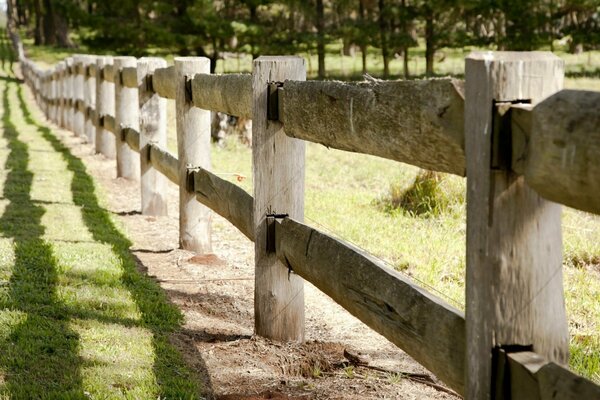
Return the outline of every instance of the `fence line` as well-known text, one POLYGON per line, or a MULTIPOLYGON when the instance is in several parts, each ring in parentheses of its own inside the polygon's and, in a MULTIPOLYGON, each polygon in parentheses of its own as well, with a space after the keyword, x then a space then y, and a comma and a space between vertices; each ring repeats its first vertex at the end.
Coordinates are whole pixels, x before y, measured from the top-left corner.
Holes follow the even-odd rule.
POLYGON ((462 82, 450 79, 404 82, 373 81, 360 84, 333 82, 305 82, 304 61, 295 57, 262 57, 254 61, 253 75, 210 75, 204 58, 175 58, 175 65, 167 68, 162 60, 74 56, 46 74, 25 56, 17 36, 11 32, 25 80, 48 118, 96 144, 96 150, 111 158, 111 141, 117 144, 117 164, 125 162, 142 164, 142 170, 130 168, 129 178, 142 181, 143 204, 161 204, 144 208, 145 213, 163 215, 159 174, 180 185, 180 245, 202 252, 210 251, 210 209, 226 218, 255 243, 256 261, 255 294, 255 324, 257 333, 278 340, 303 340, 304 316, 302 278, 307 279, 366 324, 395 343, 458 392, 470 399, 517 398, 600 398, 600 387, 562 367, 567 362, 568 345, 561 273, 560 207, 539 197, 537 193, 584 210, 600 212, 600 200, 593 195, 600 186, 598 147, 599 93, 561 91, 545 100, 562 86, 562 61, 548 53, 475 53, 467 58, 466 92, 462 82), (468 176, 466 319, 460 311, 390 270, 364 252, 303 224, 304 139, 336 148, 377 155, 440 171, 468 176), (253 118, 254 196, 210 172, 208 109, 253 118), (178 156, 172 155, 164 148, 164 99, 176 100, 178 156), (145 182, 143 174, 159 172, 145 182), (561 181, 563 191, 550 188, 561 181))

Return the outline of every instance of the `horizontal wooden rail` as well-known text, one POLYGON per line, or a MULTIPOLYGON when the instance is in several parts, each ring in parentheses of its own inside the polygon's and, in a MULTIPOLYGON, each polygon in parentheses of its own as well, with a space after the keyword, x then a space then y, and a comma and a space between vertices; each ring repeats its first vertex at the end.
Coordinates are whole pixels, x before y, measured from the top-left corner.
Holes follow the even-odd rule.
POLYGON ((397 272, 388 268, 380 261, 352 246, 289 218, 285 218, 279 222, 273 222, 274 226, 277 257, 292 271, 313 284, 356 317, 405 351, 417 361, 432 372, 453 389, 460 393, 464 392, 465 352, 465 319, 463 313, 410 282, 397 272))
POLYGON ((193 182, 193 190, 196 195, 196 199, 226 219, 242 232, 248 238, 253 241, 254 237, 253 208, 253 197, 240 187, 202 168, 191 171, 191 182, 193 182))
POLYGON ((117 134, 118 132, 115 119, 114 116, 106 114, 99 117, 100 123, 103 128, 110 132, 114 134, 117 134))
POLYGON ((422 168, 465 176, 464 133, 464 104, 462 82, 454 79, 435 79, 408 81, 379 81, 355 83, 309 81, 305 82, 286 81, 279 93, 279 120, 283 122, 286 135, 322 144, 328 147, 361 153, 366 153, 418 166, 422 168))
POLYGON ((552 201, 585 211, 600 214, 600 136, 600 92, 573 90, 562 90, 538 104, 532 109, 521 107, 513 107, 510 114, 512 134, 512 169, 525 175, 526 182, 542 196, 552 201))
POLYGON ((150 160, 154 168, 155 168, 164 175, 172 182, 179 185, 179 163, 178 159, 167 151, 161 148, 155 144, 150 144, 149 147, 150 160))
POLYGON ((117 72, 113 64, 108 64, 103 67, 102 72, 102 77, 105 81, 110 82, 115 82, 115 75, 117 72))
POLYGON ((154 92, 160 96, 169 99, 175 99, 176 95, 176 89, 177 85, 176 74, 174 66, 163 68, 159 68, 154 71, 152 78, 152 84, 154 92))
POLYGON ((121 130, 122 139, 128 144, 130 148, 137 152, 141 151, 140 150, 140 133, 136 130, 132 128, 126 127, 121 130))
POLYGON ((566 368, 548 361, 541 356, 533 352, 527 351, 508 353, 501 350, 497 358, 496 398, 526 399, 537 400, 552 400, 556 399, 567 400, 600 399, 600 387, 594 383, 573 373, 566 368))
POLYGON ((208 110, 221 112, 236 116, 247 118, 252 118, 252 76, 249 74, 234 74, 220 75, 196 74, 192 81, 192 94, 193 104, 197 107, 208 110))
POLYGON ((138 88, 137 75, 137 68, 133 67, 124 67, 120 72, 121 80, 124 87, 133 88, 138 88))

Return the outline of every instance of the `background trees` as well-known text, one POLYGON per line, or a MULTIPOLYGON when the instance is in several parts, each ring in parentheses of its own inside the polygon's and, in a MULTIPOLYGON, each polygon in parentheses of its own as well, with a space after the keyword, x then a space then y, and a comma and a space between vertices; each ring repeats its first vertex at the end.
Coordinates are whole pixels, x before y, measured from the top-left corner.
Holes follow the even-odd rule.
POLYGON ((224 53, 240 53, 253 55, 304 52, 318 55, 318 77, 326 76, 325 62, 328 46, 335 43, 342 46, 342 51, 347 54, 357 51, 362 54, 362 71, 368 72, 367 51, 378 51, 382 59, 384 76, 389 76, 389 62, 395 57, 404 57, 404 76, 409 77, 408 52, 419 45, 425 48, 426 74, 434 75, 436 51, 444 47, 483 46, 504 50, 529 50, 553 46, 555 39, 566 39, 572 52, 600 47, 600 0, 118 0, 8 0, 9 15, 17 24, 30 30, 37 44, 67 47, 82 43, 97 51, 110 50, 118 53, 138 55, 151 54, 158 51, 210 57, 213 68, 224 53))

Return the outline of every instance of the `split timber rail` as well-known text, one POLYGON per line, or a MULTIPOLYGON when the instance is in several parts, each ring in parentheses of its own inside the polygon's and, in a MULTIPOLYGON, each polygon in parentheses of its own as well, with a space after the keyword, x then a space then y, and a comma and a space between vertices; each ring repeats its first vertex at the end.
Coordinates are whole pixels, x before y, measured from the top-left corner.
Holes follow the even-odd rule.
POLYGON ((26 57, 17 35, 11 34, 24 77, 48 119, 86 139, 98 152, 115 159, 118 176, 141 181, 142 214, 166 215, 165 185, 167 179, 180 186, 180 245, 196 252, 211 252, 210 213, 215 212, 227 219, 255 244, 255 333, 277 340, 304 340, 303 278, 309 281, 377 332, 389 339, 467 399, 600 399, 600 387, 566 369, 569 343, 563 293, 562 267, 561 204, 600 215, 600 92, 563 90, 563 61, 548 52, 475 52, 466 58, 465 81, 449 79, 352 83, 307 81, 302 57, 260 57, 254 61, 252 74, 211 75, 207 58, 176 58, 170 67, 164 59, 75 55, 44 71, 26 57), (466 315, 354 247, 304 224, 304 141, 316 142, 333 148, 379 156, 433 170, 467 177, 466 315), (210 111, 217 111, 252 119, 253 195, 210 172, 210 111), (177 156, 166 150, 166 98, 176 101, 177 156))

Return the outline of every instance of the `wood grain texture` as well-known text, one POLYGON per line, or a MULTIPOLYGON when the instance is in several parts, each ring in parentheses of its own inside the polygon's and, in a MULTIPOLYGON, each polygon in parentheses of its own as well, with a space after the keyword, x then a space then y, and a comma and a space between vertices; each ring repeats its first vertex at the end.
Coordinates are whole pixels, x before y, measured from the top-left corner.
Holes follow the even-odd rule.
POLYGON ((150 90, 146 84, 149 75, 153 74, 156 69, 166 67, 166 60, 159 58, 139 58, 137 66, 136 86, 138 90, 140 114, 140 127, 139 146, 141 173, 141 206, 143 215, 163 216, 168 214, 167 207, 167 188, 168 182, 166 177, 154 168, 150 160, 150 151, 149 144, 153 143, 163 148, 167 148, 167 100, 150 90))
POLYGON ((249 74, 237 74, 217 75, 197 74, 192 81, 192 95, 194 106, 208 110, 221 112, 236 116, 247 118, 252 118, 252 76, 249 74))
POLYGON ((63 89, 65 96, 65 106, 63 110, 63 114, 64 124, 65 129, 72 131, 74 130, 74 110, 69 101, 74 98, 74 78, 72 73, 73 65, 74 61, 72 57, 67 57, 65 60, 66 67, 65 72, 65 77, 63 85, 63 89))
POLYGON ((49 117, 52 122, 56 124, 57 122, 57 106, 58 92, 57 87, 58 87, 57 64, 50 70, 49 93, 49 100, 50 104, 49 111, 49 117))
POLYGON ((568 334, 563 295, 562 276, 562 244, 560 218, 561 212, 560 206, 545 200, 525 184, 524 178, 509 171, 491 170, 492 112, 494 101, 528 101, 534 104, 558 90, 562 85, 563 62, 551 53, 480 52, 471 54, 466 61, 465 135, 467 162, 467 265, 466 281, 467 369, 466 397, 470 399, 490 399, 492 380, 492 348, 501 345, 532 345, 535 351, 559 363, 566 363, 568 356, 568 334))
POLYGON ((116 125, 116 121, 114 116, 109 114, 106 114, 102 116, 103 120, 103 124, 102 124, 106 131, 108 131, 112 136, 116 138, 117 134, 120 134, 120 128, 116 125))
POLYGON ((129 147, 134 151, 140 153, 140 143, 141 137, 140 132, 130 127, 126 127, 121 130, 121 136, 123 141, 128 144, 129 147))
POLYGON ((387 267, 373 257, 350 245, 287 217, 275 226, 277 256, 281 262, 296 274, 309 281, 360 320, 395 344, 428 369, 458 393, 463 393, 464 388, 465 330, 465 319, 460 311, 415 285, 397 272, 387 267))
MULTIPOLYGON (((86 74, 84 77, 84 103, 87 109, 96 109, 96 77, 86 74)), ((86 139, 88 143, 95 147, 96 131, 96 127, 94 121, 91 117, 90 113, 86 112, 84 114, 84 130, 86 139)), ((88 56, 86 60, 85 67, 89 70, 94 66, 97 61, 97 56, 88 56)))
POLYGON ((373 81, 358 83, 348 83, 331 81, 285 82, 280 95, 280 120, 284 123, 286 135, 322 144, 328 147, 369 154, 407 163, 428 169, 465 176, 464 137, 464 102, 462 94, 462 82, 454 79, 435 79, 431 80, 397 81, 373 81))
POLYGON ((149 149, 150 156, 150 160, 154 168, 155 168, 172 182, 179 185, 179 162, 177 158, 166 150, 155 144, 149 144, 150 150, 149 149))
POLYGON ((176 115, 179 168, 180 194, 179 220, 180 226, 180 246, 184 249, 194 251, 201 254, 212 252, 211 231, 211 224, 212 214, 209 208, 196 201, 196 196, 187 186, 188 168, 199 167, 210 170, 211 166, 210 150, 211 128, 211 115, 210 111, 200 109, 193 106, 186 93, 186 79, 192 79, 196 73, 210 73, 210 59, 202 57, 176 57, 175 62, 176 77, 171 81, 176 83, 176 115))
POLYGON ((176 90, 178 82, 176 77, 175 66, 171 66, 169 67, 159 68, 155 70, 153 74, 152 83, 154 91, 162 97, 168 99, 176 99, 176 90))
POLYGON ((588 91, 562 90, 534 107, 532 114, 532 123, 525 174, 526 182, 545 198, 577 209, 600 214, 600 92, 588 91))
MULTIPOLYGON (((115 96, 114 83, 107 81, 104 77, 103 70, 113 63, 113 57, 97 57, 96 86, 96 115, 101 117, 107 115, 115 116, 115 96)), ((116 143, 115 136, 104 126, 98 124, 96 127, 96 133, 95 146, 96 152, 101 154, 110 159, 116 159, 116 143)))
POLYGON ((283 126, 279 121, 267 121, 267 103, 268 83, 274 81, 283 81, 287 79, 301 81, 307 78, 303 59, 298 57, 261 57, 253 62, 253 114, 252 141, 254 192, 255 256, 255 330, 257 334, 271 339, 285 341, 302 341, 304 337, 304 295, 303 280, 297 276, 288 274, 288 270, 278 259, 273 251, 267 251, 267 227, 266 214, 271 213, 285 213, 300 221, 304 219, 304 174, 305 144, 301 140, 289 138, 284 132, 283 126))
POLYGON ((115 68, 114 63, 112 64, 107 64, 103 67, 102 72, 103 79, 108 82, 114 83, 115 81, 115 77, 116 75, 118 79, 118 73, 119 73, 118 69, 115 68))
MULTIPOLYGON (((140 180, 140 162, 139 157, 122 138, 120 134, 121 129, 126 128, 132 128, 139 132, 139 114, 138 93, 137 88, 130 88, 123 86, 119 79, 114 82, 115 88, 115 127, 119 133, 115 135, 116 143, 116 153, 117 177, 121 177, 132 180, 140 180)), ((116 71, 119 71, 124 68, 133 67, 137 67, 137 61, 135 57, 120 56, 113 59, 113 64, 116 71)))
POLYGON ((66 103, 64 100, 66 95, 64 89, 65 87, 64 82, 66 78, 65 74, 66 70, 66 62, 63 60, 58 63, 56 67, 57 69, 57 99, 58 101, 56 113, 56 122, 59 127, 65 128, 64 109, 65 111, 66 103))
POLYGON ((592 382, 575 374, 562 366, 556 364, 533 352, 520 352, 507 354, 510 383, 510 394, 512 399, 552 400, 556 399, 567 400, 600 399, 600 387, 592 382))
POLYGON ((130 88, 138 88, 138 73, 136 67, 126 67, 121 69, 120 74, 120 78, 123 86, 130 88))
MULTIPOLYGON (((75 102, 79 101, 83 102, 84 100, 85 87, 84 82, 84 75, 78 72, 85 66, 87 57, 84 55, 75 55, 73 58, 73 66, 74 70, 73 79, 73 87, 72 98, 75 102)), ((73 118, 73 132, 78 136, 84 138, 85 136, 85 116, 83 111, 79 108, 75 106, 73 118)))
POLYGON ((254 241, 254 222, 253 213, 254 201, 251 195, 238 186, 213 174, 206 170, 199 168, 192 173, 192 179, 194 183, 194 190, 197 200, 211 209, 229 221, 245 235, 250 240, 254 241))

